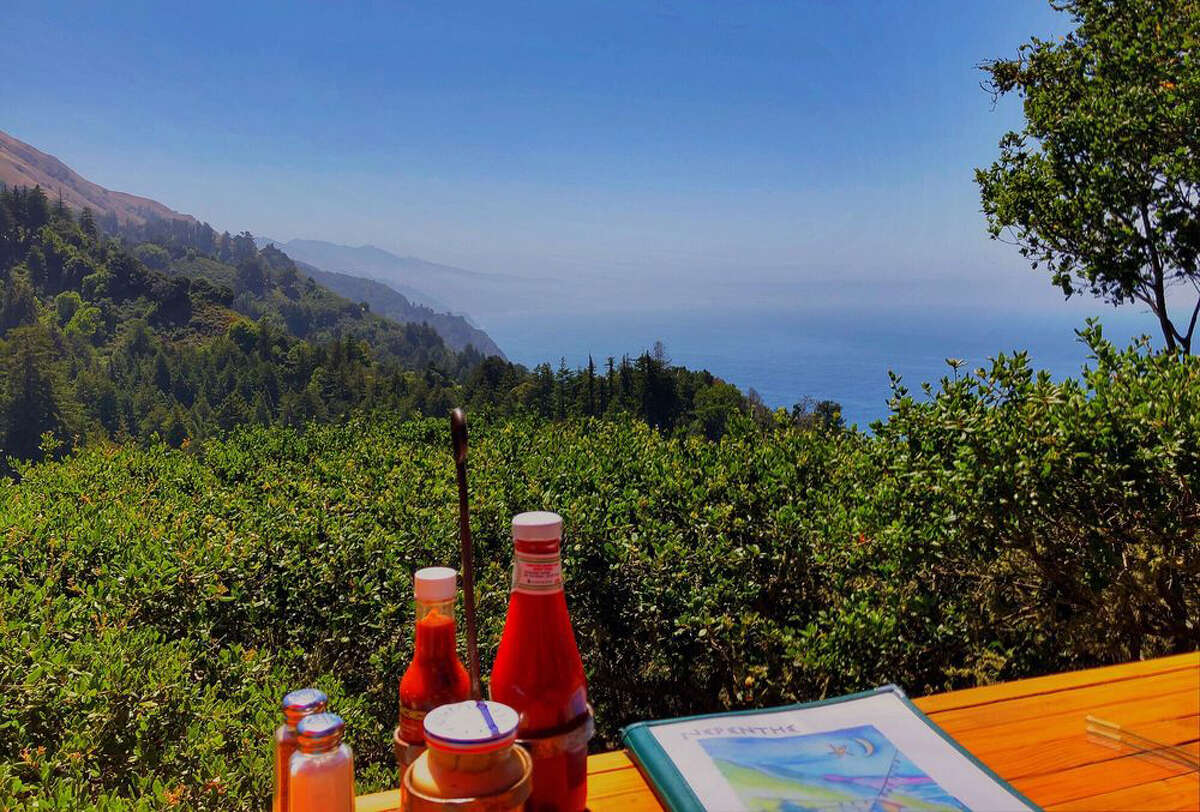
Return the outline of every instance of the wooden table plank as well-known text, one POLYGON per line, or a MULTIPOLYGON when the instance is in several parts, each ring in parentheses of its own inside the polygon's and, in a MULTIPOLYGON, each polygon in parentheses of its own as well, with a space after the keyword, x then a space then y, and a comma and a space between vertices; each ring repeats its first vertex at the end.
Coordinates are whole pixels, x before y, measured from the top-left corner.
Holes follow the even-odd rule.
POLYGON ((1111 810, 1119 812, 1156 812, 1183 809, 1200 810, 1200 778, 1193 772, 1133 787, 1104 793, 1061 804, 1046 806, 1047 812, 1073 812, 1085 810, 1089 812, 1107 812, 1111 810))
POLYGON ((1167 695, 1183 692, 1200 693, 1200 669, 1185 669, 1155 675, 1153 680, 1143 678, 1068 689, 1051 693, 945 710, 930 714, 940 726, 960 732, 980 727, 1009 725, 1017 722, 1067 714, 1083 717, 1088 714, 1099 715, 1096 709, 1099 704, 1110 705, 1129 700, 1147 700, 1161 697, 1167 702, 1167 695))
POLYGON ((649 789, 644 788, 636 792, 617 796, 612 796, 593 800, 589 797, 588 808, 589 812, 662 812, 663 808, 649 789))
POLYGON ((394 812, 400 809, 400 794, 399 789, 364 795, 356 797, 355 812, 394 812))
POLYGON ((588 760, 588 776, 610 770, 634 768, 634 764, 625 750, 618 750, 590 756, 588 760))
MULTIPOLYGON (((1121 755, 1116 758, 1031 777, 1010 780, 1014 787, 1031 799, 1035 799, 1044 807, 1092 797, 1097 786, 1103 787, 1109 792, 1163 780, 1186 773, 1186 768, 1179 766, 1172 767, 1131 755, 1121 755)), ((1200 757, 1200 743, 1194 741, 1185 747, 1194 757, 1200 757)))
POLYGON ((1200 667, 1200 651, 1155 659, 1105 667, 1068 672, 930 695, 914 701, 925 713, 932 714, 948 709, 1028 696, 1046 694, 1071 688, 1100 684, 1109 684, 1131 679, 1143 678, 1165 672, 1200 667))
MULTIPOLYGON (((999 774, 1015 785, 1025 782, 1036 787, 1059 786, 1058 790, 1049 794, 1067 797, 1081 797, 1108 789, 1127 785, 1129 778, 1106 772, 1102 769, 1094 772, 1083 769, 1091 765, 1110 765, 1107 769, 1118 770, 1125 768, 1120 764, 1112 765, 1123 754, 1090 742, 1082 732, 1076 740, 1062 740, 1051 742, 1032 742, 1025 752, 1016 749, 981 760, 999 774), (1077 780, 1080 786, 1073 788, 1066 786, 1077 780)), ((1152 772, 1146 779, 1151 780, 1164 776, 1152 772)))
MULTIPOLYGON (((1200 755, 1200 652, 1153 660, 1037 678, 934 695, 913 701, 939 725, 1037 804, 1055 812, 1083 810, 1200 810, 1200 778, 1197 773, 1162 765, 1087 740, 1084 717, 1089 713, 1129 726, 1160 741, 1185 746, 1189 752, 1200 755)), ((661 808, 638 769, 623 750, 589 757, 589 808, 594 812, 652 812, 661 808)), ((358 798, 357 812, 391 812, 399 807, 397 790, 358 798)))
POLYGON ((1172 745, 1200 740, 1200 653, 1156 661, 1096 670, 1115 680, 1097 682, 1093 673, 1025 681, 1039 684, 1050 693, 1040 695, 1019 683, 1001 693, 996 686, 960 692, 951 703, 942 695, 929 704, 937 708, 930 716, 968 749, 1035 802, 1045 806, 1077 804, 1085 809, 1091 801, 1116 808, 1134 801, 1151 805, 1176 802, 1187 806, 1187 784, 1170 780, 1181 773, 1088 741, 1085 718, 1088 713, 1125 725, 1172 745), (1153 788, 1161 784, 1170 791, 1153 788))
POLYGON ((591 812, 599 812, 603 810, 645 810, 652 812, 662 808, 640 773, 632 763, 629 767, 593 776, 589 772, 588 795, 588 807, 591 812))
MULTIPOLYGON (((959 730, 953 725, 942 725, 943 729, 973 754, 1006 778, 1014 778, 1077 765, 1103 756, 1107 749, 1088 741, 1086 733, 1085 711, 1065 714, 1052 714, 1040 719, 1023 720, 1006 725, 959 730)), ((1137 729, 1151 723, 1200 715, 1200 695, 1195 691, 1185 691, 1169 695, 1111 703, 1097 703, 1093 711, 1098 716, 1137 729)))

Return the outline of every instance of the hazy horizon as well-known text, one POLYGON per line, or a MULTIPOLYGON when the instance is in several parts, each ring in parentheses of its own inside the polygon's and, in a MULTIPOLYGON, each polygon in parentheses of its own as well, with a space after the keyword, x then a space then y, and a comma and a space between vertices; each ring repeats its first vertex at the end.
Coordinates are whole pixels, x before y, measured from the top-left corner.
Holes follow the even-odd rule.
POLYGON ((422 9, 366 4, 332 7, 222 4, 174 10, 169 27, 146 8, 17 2, 8 11, 9 68, 0 78, 7 109, 1 127, 109 188, 146 195, 226 230, 363 245, 479 271, 548 280, 546 302, 556 307, 745 306, 842 302, 1017 303, 1024 309, 1061 308, 1062 297, 1010 247, 987 239, 972 173, 994 157, 999 136, 1020 122, 1020 107, 1010 99, 995 108, 979 86, 979 61, 1011 53, 1033 33, 1056 35, 1070 22, 1042 2, 933 2, 911 10, 870 3, 619 4, 533 4, 422 9))

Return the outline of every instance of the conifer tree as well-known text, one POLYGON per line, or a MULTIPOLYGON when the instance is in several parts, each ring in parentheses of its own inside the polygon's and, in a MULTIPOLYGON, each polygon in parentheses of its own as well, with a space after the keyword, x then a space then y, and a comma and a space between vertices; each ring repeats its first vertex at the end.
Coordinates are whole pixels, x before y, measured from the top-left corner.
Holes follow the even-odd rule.
POLYGON ((54 366, 54 348, 43 327, 32 326, 13 329, 6 337, 1 355, 5 377, 0 403, 0 427, 3 431, 3 453, 19 458, 35 459, 40 457, 41 436, 48 433, 60 441, 66 441, 73 422, 71 403, 65 392, 60 371, 54 366))
POLYGON ((81 212, 79 224, 82 232, 90 241, 95 241, 98 237, 98 231, 92 210, 88 207, 84 207, 81 212))
POLYGON ((19 271, 12 274, 4 288, 3 295, 0 299, 0 335, 19 326, 34 324, 37 320, 38 313, 36 299, 33 288, 24 272, 19 271))

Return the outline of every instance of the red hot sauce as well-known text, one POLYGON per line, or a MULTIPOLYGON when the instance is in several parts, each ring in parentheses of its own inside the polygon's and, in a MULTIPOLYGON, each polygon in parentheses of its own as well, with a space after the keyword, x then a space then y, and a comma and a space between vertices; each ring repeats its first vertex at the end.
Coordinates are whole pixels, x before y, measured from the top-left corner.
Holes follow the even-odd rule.
POLYGON ((401 679, 399 687, 400 713, 400 738, 407 746, 404 760, 410 764, 423 750, 425 742, 423 724, 427 712, 441 705, 460 702, 470 698, 470 677, 457 653, 454 611, 457 590, 455 570, 444 567, 419 569, 414 578, 416 602, 416 630, 413 660, 401 679))

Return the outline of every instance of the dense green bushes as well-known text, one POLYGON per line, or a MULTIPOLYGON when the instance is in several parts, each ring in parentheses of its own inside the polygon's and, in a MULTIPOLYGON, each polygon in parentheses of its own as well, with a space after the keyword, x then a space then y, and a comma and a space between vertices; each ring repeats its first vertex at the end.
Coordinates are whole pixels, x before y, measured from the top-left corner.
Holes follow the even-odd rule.
MULTIPOLYGON (((605 745, 621 725, 640 718, 813 698, 895 680, 915 693, 1193 648, 1200 644, 1200 513, 1193 488, 1200 463, 1200 362, 1109 348, 1093 336, 1099 360, 1081 381, 1056 384, 1031 373, 1022 357, 999 360, 987 373, 948 380, 919 402, 898 391, 893 418, 869 435, 780 421, 774 429, 738 424, 719 441, 665 436, 636 421, 508 422, 474 426, 471 465, 485 668, 493 655, 507 598, 507 519, 516 511, 547 506, 566 515, 569 598, 605 745)), ((0 619, 6 644, 0 656, 0 805, 72 806, 140 799, 146 807, 245 808, 260 806, 269 792, 269 736, 278 697, 289 687, 318 683, 349 720, 361 791, 390 784, 388 734, 396 716, 395 684, 410 651, 410 571, 456 559, 453 477, 444 421, 363 421, 340 427, 248 430, 186 450, 97 447, 19 471, 20 480, 0 486, 0 619)))

